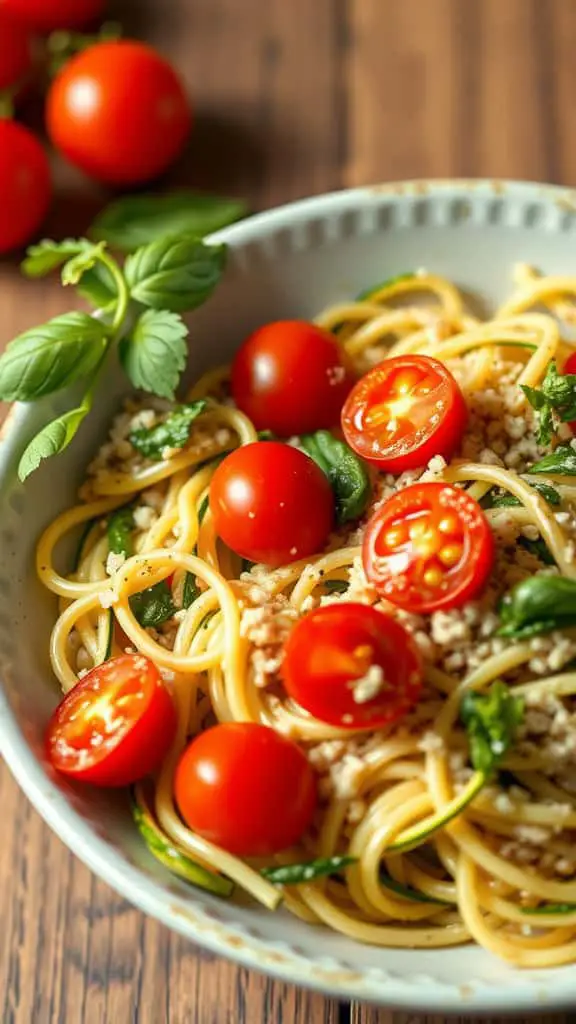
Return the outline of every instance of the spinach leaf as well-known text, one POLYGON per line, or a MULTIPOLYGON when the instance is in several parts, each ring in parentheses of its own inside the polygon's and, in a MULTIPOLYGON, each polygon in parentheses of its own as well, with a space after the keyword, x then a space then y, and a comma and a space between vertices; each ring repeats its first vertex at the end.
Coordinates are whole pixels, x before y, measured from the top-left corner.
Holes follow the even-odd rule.
POLYGON ((281 866, 266 867, 261 869, 261 874, 271 882, 275 884, 291 885, 308 882, 320 877, 327 876, 338 872, 342 869, 357 862, 357 857, 343 855, 326 858, 320 858, 306 862, 281 866))
POLYGON ((177 609, 174 604, 171 590, 166 580, 163 580, 153 586, 131 596, 129 601, 132 612, 140 626, 144 628, 157 627, 172 617, 177 609))
POLYGON ((503 682, 497 680, 486 693, 466 692, 460 706, 460 717, 467 730, 470 748, 470 759, 475 770, 481 772, 486 778, 490 777, 513 742, 517 726, 521 723, 523 715, 523 701, 515 696, 503 682))
POLYGON ((182 599, 182 607, 187 610, 197 599, 201 595, 201 591, 197 584, 195 575, 187 571, 184 580, 182 599))
POLYGON ((206 409, 207 400, 201 399, 192 403, 178 406, 163 421, 151 428, 140 428, 132 432, 129 436, 129 440, 136 450, 145 457, 153 461, 160 461, 165 448, 183 448, 189 439, 190 428, 195 419, 206 409))
POLYGON ((528 470, 529 474, 561 475, 576 476, 576 452, 570 444, 558 446, 555 451, 545 456, 528 470))
POLYGON ((125 506, 113 512, 108 521, 107 532, 109 551, 129 557, 133 553, 132 533, 135 527, 134 514, 131 506, 125 506))
POLYGON ((337 523, 341 524, 359 517, 367 506, 371 491, 370 479, 365 465, 349 447, 326 430, 321 430, 312 434, 304 435, 301 439, 301 447, 317 464, 327 476, 334 492, 337 523))
POLYGON ((501 624, 497 635, 521 639, 568 627, 576 624, 576 580, 555 576, 536 575, 519 582, 502 600, 499 608, 501 624))

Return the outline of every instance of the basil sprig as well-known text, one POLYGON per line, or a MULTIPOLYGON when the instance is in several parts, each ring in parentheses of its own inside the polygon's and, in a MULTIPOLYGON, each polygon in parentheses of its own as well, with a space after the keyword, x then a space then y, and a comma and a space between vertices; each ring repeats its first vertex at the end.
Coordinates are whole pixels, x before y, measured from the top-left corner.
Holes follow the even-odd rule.
POLYGON ((346 867, 357 862, 357 858, 349 855, 343 855, 327 858, 322 858, 300 863, 262 868, 261 873, 265 878, 274 884, 293 885, 308 882, 320 877, 325 877, 339 872, 346 867))
POLYGON ((535 575, 520 582, 502 599, 499 608, 501 624, 497 635, 518 639, 525 639, 533 636, 576 625, 576 581, 558 576, 535 575))
POLYGON ((523 717, 523 701, 513 694, 505 684, 498 679, 485 694, 469 691, 464 695, 460 707, 460 717, 467 730, 470 749, 470 758, 473 768, 484 775, 486 779, 490 778, 505 754, 512 744, 516 730, 523 717))
POLYGON ((60 267, 62 284, 75 287, 101 310, 98 318, 78 311, 64 314, 19 336, 10 343, 0 360, 0 400, 34 401, 85 380, 85 390, 78 405, 45 426, 29 444, 20 461, 18 473, 23 481, 43 460, 65 450, 91 408, 98 378, 110 350, 118 344, 121 363, 133 386, 172 400, 187 358, 186 327, 179 313, 194 309, 207 299, 220 279, 225 263, 225 246, 206 244, 197 238, 186 235, 178 239, 160 239, 142 247, 129 257, 123 269, 107 250, 105 241, 94 243, 84 239, 46 240, 30 248, 21 268, 26 275, 36 279, 60 267))
POLYGON ((537 413, 539 424, 538 440, 542 444, 549 444, 558 422, 568 422, 576 419, 576 374, 562 374, 558 372, 555 362, 552 360, 548 366, 546 374, 539 388, 533 388, 522 384, 522 389, 530 404, 537 413))
POLYGON ((150 428, 138 428, 131 432, 129 436, 130 442, 139 453, 150 460, 159 461, 165 448, 182 448, 188 441, 192 423, 205 409, 207 405, 207 400, 201 399, 191 403, 178 406, 166 416, 165 420, 150 428))
POLYGON ((124 196, 108 205, 96 219, 89 230, 91 236, 125 252, 132 252, 139 247, 169 236, 176 237, 188 234, 203 237, 224 227, 244 217, 248 213, 246 204, 240 200, 207 195, 190 190, 180 190, 164 195, 146 194, 124 196))
POLYGON ((341 524, 359 517, 364 511, 369 501, 371 490, 370 479, 365 464, 345 443, 337 439, 327 430, 320 430, 312 434, 304 435, 300 442, 302 448, 317 464, 327 476, 334 493, 337 523, 341 524))

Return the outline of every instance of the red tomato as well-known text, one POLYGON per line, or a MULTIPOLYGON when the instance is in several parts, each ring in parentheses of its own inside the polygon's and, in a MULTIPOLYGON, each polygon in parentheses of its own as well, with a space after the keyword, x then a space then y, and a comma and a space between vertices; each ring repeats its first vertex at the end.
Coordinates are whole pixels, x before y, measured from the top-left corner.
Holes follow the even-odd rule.
MULTIPOLYGON (((563 370, 563 374, 576 374, 576 351, 569 355, 564 365, 563 370)), ((573 433, 576 434, 576 421, 570 421, 569 425, 573 433)))
POLYGON ((427 613, 443 608, 456 608, 470 600, 484 587, 493 566, 494 546, 491 529, 478 503, 463 490, 444 483, 423 483, 406 487, 387 500, 378 510, 368 524, 363 543, 363 564, 368 579, 388 601, 413 613, 427 613))
POLYGON ((111 659, 89 672, 64 698, 55 711, 48 725, 46 740, 49 759, 57 770, 80 781, 100 786, 124 786, 139 780, 159 767, 175 736, 177 721, 175 707, 155 665, 143 655, 124 654, 111 659))
POLYGON ((71 29, 81 27, 99 18, 104 12, 105 0, 0 0, 0 8, 4 8, 12 13, 34 30, 45 33, 58 29, 71 29))
POLYGON ((5 89, 22 81, 30 71, 32 62, 31 39, 25 26, 0 5, 0 90, 5 89))
POLYGON ((210 505, 217 533, 228 547, 246 559, 275 567, 315 554, 324 546, 333 524, 334 502, 331 487, 326 477, 313 460, 296 448, 279 442, 262 441, 240 447, 226 457, 214 473, 210 488, 210 505))
POLYGON ((360 379, 351 392, 342 411, 342 428, 348 444, 361 456, 385 471, 394 473, 425 466, 434 455, 441 455, 447 459, 452 455, 465 429, 467 414, 465 402, 457 383, 441 362, 423 355, 404 355, 385 360, 360 379))
POLYGON ((419 654, 408 632, 392 618, 369 606, 357 603, 344 602, 315 609, 299 621, 292 631, 286 644, 282 672, 285 688, 294 701, 316 718, 344 728, 379 728, 404 716, 418 699, 422 684, 422 670, 419 654))
POLYGON ((139 42, 119 40, 96 44, 72 58, 54 79, 47 97, 47 129, 52 142, 71 162, 96 179, 113 184, 126 184, 144 182, 157 176, 171 164, 183 148, 191 126, 191 111, 181 81, 170 65, 150 47, 139 42))
POLYGON ((46 155, 39 141, 27 128, 16 122, 0 118, 0 195, 2 203, 2 211, 0 215, 0 253, 5 253, 28 242, 40 227, 48 210, 52 194, 50 169, 46 155))
POLYGON ((258 329, 245 340, 237 353, 232 366, 232 394, 237 405, 252 421, 257 429, 269 429, 283 437, 332 427, 339 422, 341 409, 352 383, 344 364, 340 346, 331 334, 308 322, 294 320, 270 323, 258 329))
POLYGON ((176 803, 185 822, 193 830, 213 843, 238 856, 266 856, 291 846, 299 840, 310 824, 316 808, 316 785, 313 771, 302 750, 292 741, 265 726, 251 723, 224 723, 208 729, 193 740, 183 753, 177 766, 174 781, 176 803))

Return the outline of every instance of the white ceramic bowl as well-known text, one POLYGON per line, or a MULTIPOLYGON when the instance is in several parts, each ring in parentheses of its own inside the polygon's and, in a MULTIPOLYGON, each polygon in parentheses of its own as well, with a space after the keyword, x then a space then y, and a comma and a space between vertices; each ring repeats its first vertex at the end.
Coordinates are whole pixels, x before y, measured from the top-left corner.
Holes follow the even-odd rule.
MULTIPOLYGON (((0 672, 4 689, 0 699, 0 744, 4 757, 28 797, 61 839, 98 875, 144 911, 198 943, 247 965, 336 995, 431 1012, 513 1011, 563 1007, 576 1003, 576 972, 573 967, 542 971, 515 971, 474 946, 453 949, 404 951, 361 946, 333 932, 308 925, 287 914, 213 899, 170 875, 147 854, 133 826, 124 800, 68 787, 52 776, 42 756, 42 729, 59 696, 48 665, 47 642, 56 602, 39 587, 33 572, 33 546, 43 526, 72 501, 84 468, 98 445, 125 386, 117 367, 112 369, 89 420, 65 455, 49 462, 23 486, 17 480, 14 467, 25 442, 61 403, 53 400, 14 410, 0 450, 0 672)), ((230 246, 229 267, 216 295, 191 319, 190 376, 228 357, 249 330, 268 319, 311 316, 324 307, 392 274, 423 266, 453 279, 483 304, 494 305, 510 290, 512 264, 526 260, 551 273, 574 272, 576 245, 576 194, 564 189, 525 184, 465 181, 390 185, 359 189, 300 202, 250 219, 217 235, 230 246)))

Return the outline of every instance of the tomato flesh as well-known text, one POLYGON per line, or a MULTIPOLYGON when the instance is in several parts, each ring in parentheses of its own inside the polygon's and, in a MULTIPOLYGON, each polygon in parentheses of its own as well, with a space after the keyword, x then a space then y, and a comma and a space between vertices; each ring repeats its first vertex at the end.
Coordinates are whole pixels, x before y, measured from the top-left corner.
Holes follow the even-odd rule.
POLYGON ((2 212, 0 216, 0 253, 6 253, 27 243, 39 229, 47 213, 52 194, 51 176, 47 157, 39 141, 26 127, 14 121, 0 118, 0 195, 2 199, 2 212))
POLYGON ((125 654, 109 660, 93 669, 71 689, 53 713, 47 729, 46 740, 49 759, 56 770, 78 780, 100 786, 125 786, 137 781, 156 769, 164 758, 175 736, 177 720, 174 704, 154 664, 142 655, 125 654))
POLYGON ((246 414, 258 429, 269 429, 279 436, 286 437, 332 427, 339 422, 342 405, 353 383, 344 364, 342 351, 334 336, 313 324, 305 321, 289 320, 274 322, 261 327, 246 339, 236 354, 232 368, 232 393, 238 408, 246 414))
POLYGON ((310 825, 317 803, 315 775, 302 750, 293 742, 265 726, 252 723, 222 723, 203 732, 193 740, 183 753, 177 766, 174 782, 176 803, 186 824, 203 837, 237 856, 267 856, 295 844, 310 825))
POLYGON ((120 40, 100 43, 90 47, 68 61, 53 81, 47 99, 47 129, 52 142, 70 162, 98 180, 112 184, 126 184, 144 182, 156 177, 170 165, 182 149, 191 127, 191 110, 180 79, 170 65, 150 47, 134 41, 120 40))
POLYGON ((361 456, 385 471, 394 473, 425 466, 433 456, 440 455, 448 460, 456 449, 466 426, 467 412, 464 399, 456 381, 443 364, 427 356, 407 355, 386 359, 360 379, 350 393, 342 411, 342 428, 348 444, 361 456))
POLYGON ((296 448, 279 442, 262 441, 240 447, 225 458, 214 474, 210 488, 210 505, 217 533, 229 548, 247 559, 274 567, 316 554, 324 546, 333 524, 334 502, 331 487, 326 477, 313 460, 296 448))
POLYGON ((486 584, 494 562, 494 544, 491 529, 479 504, 462 489, 441 483, 424 483, 410 486, 398 492, 381 506, 369 522, 363 542, 363 562, 366 575, 382 596, 399 607, 415 613, 424 613, 446 608, 458 607, 474 597, 486 584))
POLYGON ((422 685, 422 669, 419 655, 412 639, 405 629, 391 617, 369 606, 351 602, 316 608, 297 623, 287 641, 282 668, 283 685, 295 702, 318 719, 343 728, 380 728, 403 717, 417 701, 422 685))

